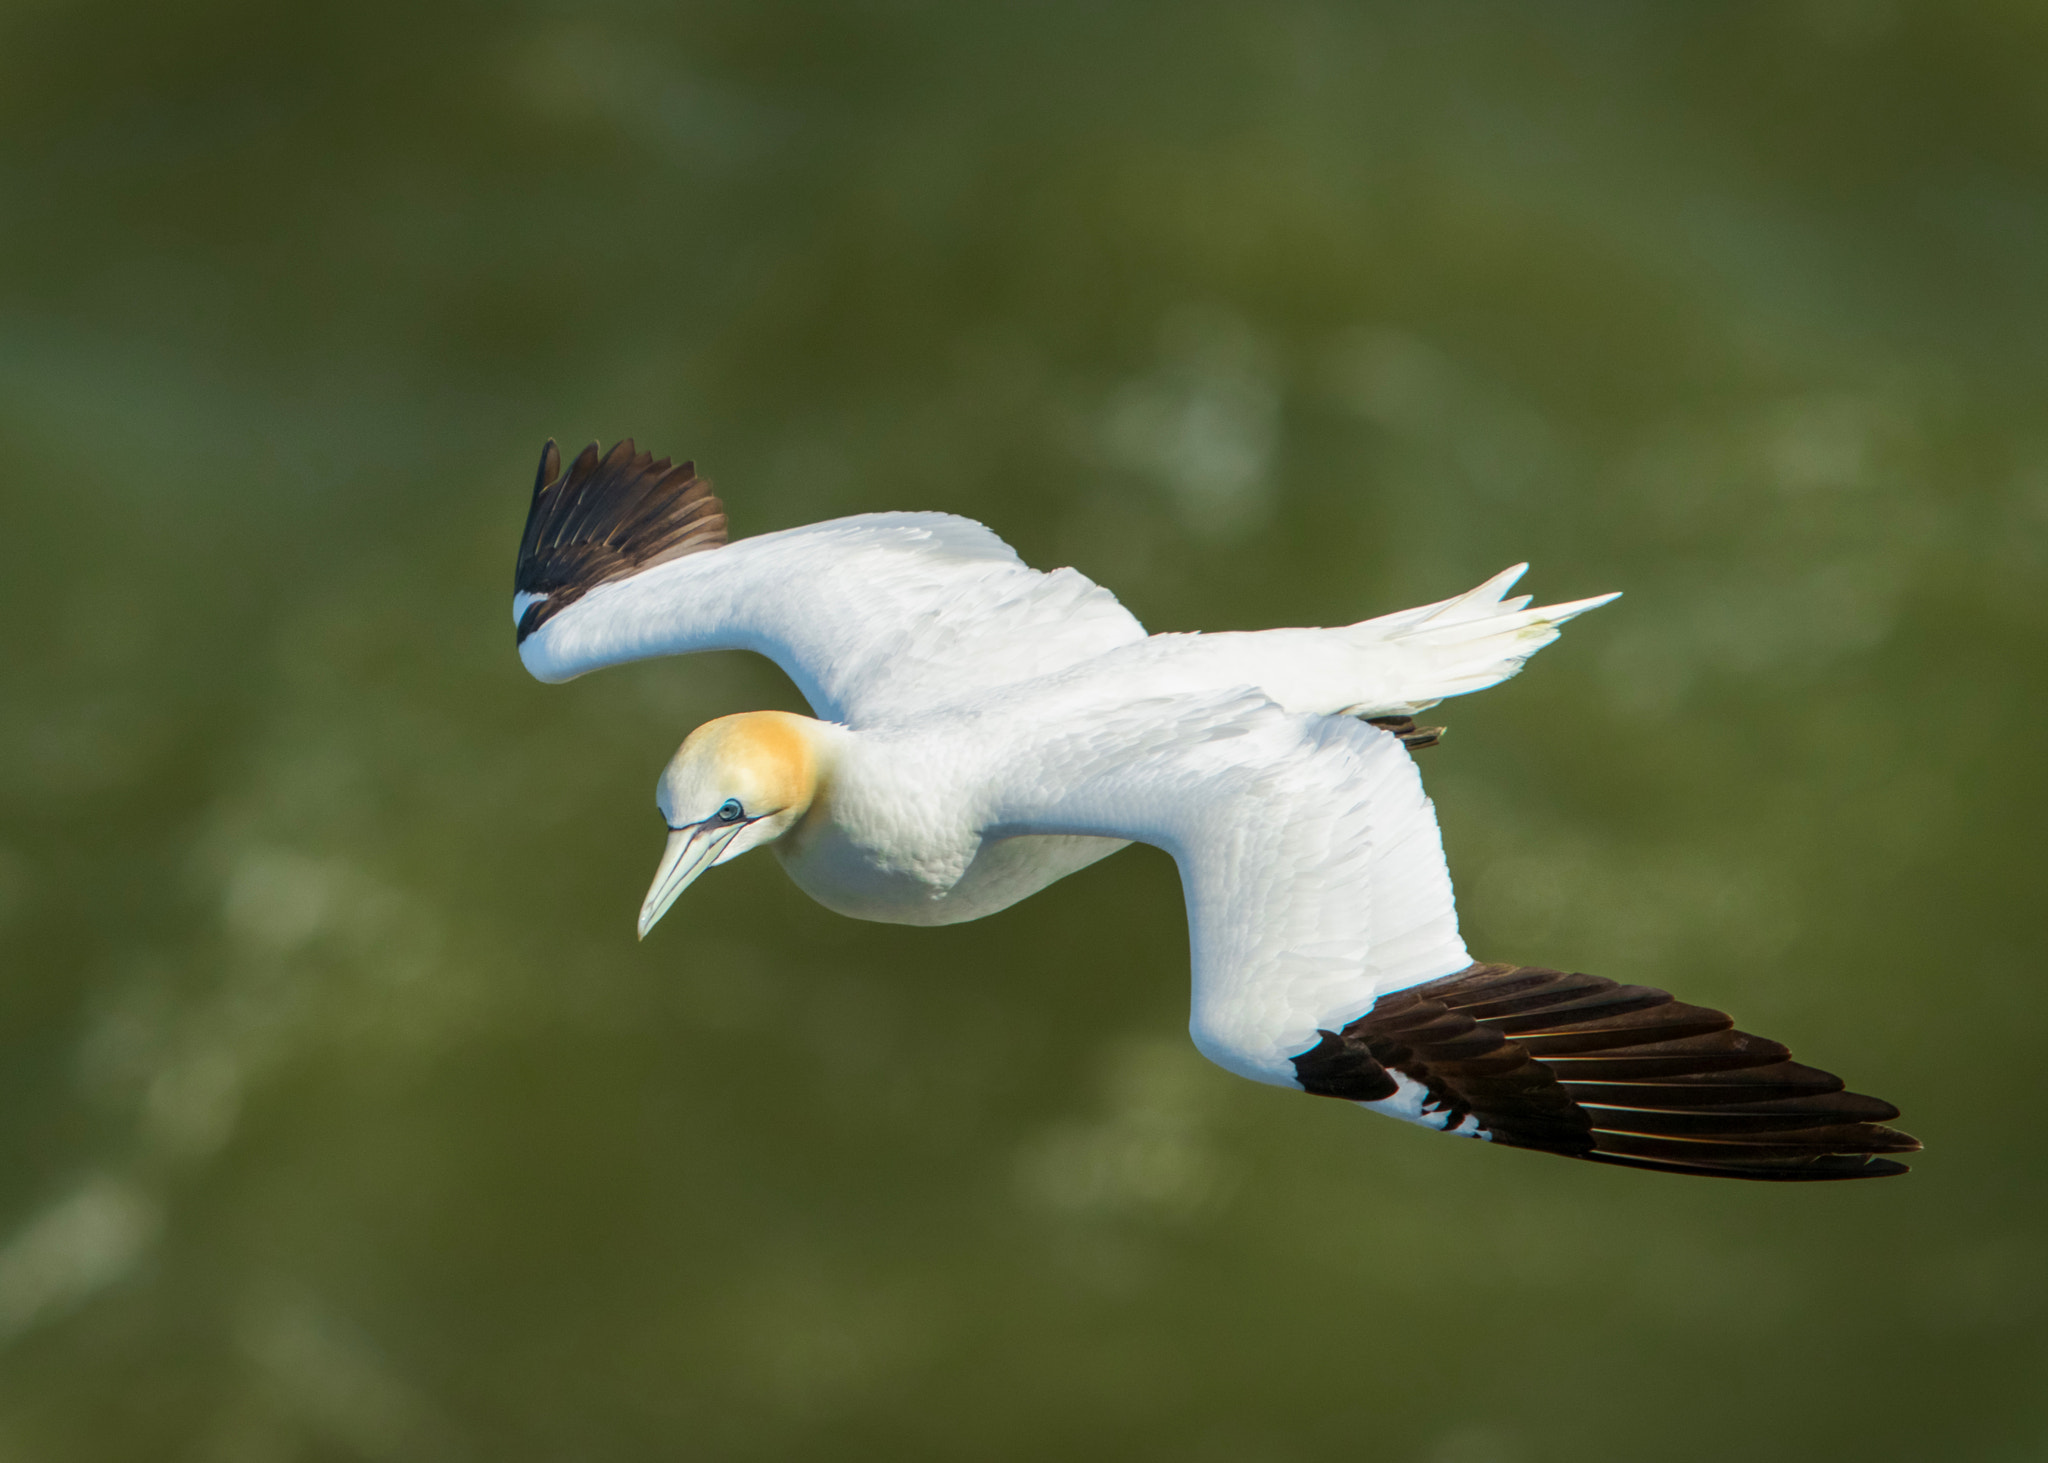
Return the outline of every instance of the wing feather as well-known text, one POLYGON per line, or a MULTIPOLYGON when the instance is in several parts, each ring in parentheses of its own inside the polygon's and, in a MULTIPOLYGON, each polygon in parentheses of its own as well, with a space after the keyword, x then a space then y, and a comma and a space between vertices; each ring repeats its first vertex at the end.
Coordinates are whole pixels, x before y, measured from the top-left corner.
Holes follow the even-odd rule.
POLYGON ((1915 1152, 1918 1141, 1885 1125, 1899 1110, 1883 1100, 1851 1092, 1831 1073, 1793 1062, 1783 1044, 1735 1030, 1732 1019, 1718 1010, 1677 1001, 1662 990, 1543 968, 1477 964, 1453 975, 1380 997, 1371 1011, 1343 1028, 1320 1031, 1318 1045, 1294 1061, 1305 1090, 1354 1101, 1435 1129, 1602 1163, 1702 1176, 1777 1181, 1833 1180, 1890 1176, 1907 1171, 1892 1155, 1915 1152))
POLYGON ((1608 1164, 1721 1177, 1794 1181, 1879 1177, 1906 1171, 1894 1158, 1919 1144, 1885 1124, 1898 1110, 1882 1100, 1844 1091, 1839 1077, 1793 1062, 1783 1044, 1740 1032, 1722 1011, 1675 1000, 1660 989, 1549 969, 1473 963, 1461 942, 1436 819, 1409 755, 1395 734, 1344 718, 1292 716, 1253 693, 1222 702, 1186 698, 1131 707, 1128 726, 1094 735, 1108 750, 1057 736, 1021 772, 1009 795, 1017 831, 1082 832, 1151 842, 1172 852, 1182 872, 1193 954, 1191 1033, 1205 1056, 1246 1077, 1354 1102, 1431 1128, 1608 1164))
POLYGON ((728 542, 724 507, 688 464, 676 468, 638 452, 628 439, 602 455, 592 443, 562 476, 552 442, 544 456, 517 568, 515 604, 521 660, 542 681, 562 681, 612 664, 701 650, 745 648, 769 656, 787 672, 822 718, 870 726, 1072 665, 1146 636, 1142 625, 1109 593, 1073 570, 1033 571, 998 536, 971 520, 931 513, 869 514, 728 542))
POLYGON ((593 590, 681 556, 717 548, 726 542, 726 520, 721 502, 687 462, 678 467, 638 451, 632 439, 623 439, 601 456, 596 443, 589 444, 564 474, 556 445, 551 439, 544 448, 515 570, 515 620, 521 644, 542 625, 593 590))
POLYGON ((1370 1009, 1379 996, 1468 967, 1435 816, 1408 751, 1396 735, 1350 718, 1290 714, 1256 691, 1220 697, 1161 698, 1112 712, 1059 707, 1051 721, 1090 727, 1086 734, 1056 735, 1008 769, 1004 831, 1091 833, 1152 843, 1173 855, 1181 873, 1190 931, 1192 970, 1191 1035, 1210 1060, 1254 1080, 1298 1087, 1293 1058, 1316 1044, 1320 1029, 1340 1029, 1370 1009))

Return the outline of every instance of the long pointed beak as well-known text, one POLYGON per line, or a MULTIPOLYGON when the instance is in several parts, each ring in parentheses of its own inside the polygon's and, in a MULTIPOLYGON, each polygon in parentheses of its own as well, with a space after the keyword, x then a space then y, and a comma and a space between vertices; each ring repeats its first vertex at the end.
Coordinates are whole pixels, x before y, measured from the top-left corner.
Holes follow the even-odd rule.
POLYGON ((656 874, 638 917, 638 936, 643 940, 685 889, 711 865, 745 824, 700 823, 671 831, 656 874))

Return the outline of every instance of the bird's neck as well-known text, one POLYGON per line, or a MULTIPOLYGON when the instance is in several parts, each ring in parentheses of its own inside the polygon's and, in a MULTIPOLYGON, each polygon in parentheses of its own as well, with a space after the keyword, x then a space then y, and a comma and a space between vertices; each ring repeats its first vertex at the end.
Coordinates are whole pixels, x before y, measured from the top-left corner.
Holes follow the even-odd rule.
POLYGON ((764 712, 755 714, 772 727, 801 792, 792 805, 796 811, 792 826, 800 825, 815 814, 822 815, 831 800, 832 787, 853 732, 843 726, 792 713, 764 712))

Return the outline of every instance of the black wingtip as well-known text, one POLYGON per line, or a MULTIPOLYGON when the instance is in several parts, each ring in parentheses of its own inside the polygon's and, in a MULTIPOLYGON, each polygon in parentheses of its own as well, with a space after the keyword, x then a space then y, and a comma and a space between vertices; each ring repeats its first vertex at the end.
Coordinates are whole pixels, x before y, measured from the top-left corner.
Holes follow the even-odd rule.
POLYGON ((1845 1090, 1840 1077, 1793 1061, 1783 1044, 1738 1031, 1725 1013, 1676 1001, 1661 990, 1546 968, 1476 964, 1461 972, 1379 998, 1373 1010, 1293 1060, 1305 1091, 1357 1101, 1375 1101, 1394 1073, 1423 1085, 1427 1125, 1457 1132, 1469 1116, 1478 1133, 1506 1146, 1537 1148, 1606 1164, 1680 1174, 1769 1181, 1840 1180, 1897 1176, 1908 1169, 1891 1156, 1918 1152, 1919 1141, 1884 1124, 1899 1115, 1892 1103, 1845 1090))
POLYGON ((515 591, 537 595, 516 631, 520 640, 592 589, 678 557, 718 548, 727 541, 723 505, 688 462, 679 469, 640 451, 632 438, 621 438, 607 453, 593 440, 563 472, 558 444, 551 438, 544 449, 515 571, 515 591))

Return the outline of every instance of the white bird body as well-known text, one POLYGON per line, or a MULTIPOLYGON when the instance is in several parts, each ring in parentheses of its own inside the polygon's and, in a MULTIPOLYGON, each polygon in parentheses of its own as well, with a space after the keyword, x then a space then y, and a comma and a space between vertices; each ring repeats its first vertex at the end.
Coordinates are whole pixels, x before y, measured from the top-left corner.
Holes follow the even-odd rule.
POLYGON ((853 734, 836 724, 815 723, 804 730, 817 741, 822 772, 810 812, 772 847, 795 884, 813 899, 840 914, 880 922, 927 926, 958 923, 990 915, 1127 845, 1127 840, 1069 835, 993 836, 976 813, 985 769, 999 752, 960 735, 962 720, 947 716, 934 726, 853 734))
POLYGON ((1204 1055, 1243 1077, 1337 1097, 1438 1129, 1631 1166, 1766 1178, 1860 1177, 1903 1170, 1871 1155, 1917 1145, 1870 1120, 1895 1113, 1713 1013, 1651 990, 1555 971, 1475 964, 1461 941, 1437 823, 1408 748, 1434 736, 1357 718, 1396 718, 1508 678, 1568 620, 1614 595, 1540 608, 1506 597, 1520 566, 1452 599, 1339 628, 1151 636, 1110 593, 1069 568, 1041 574, 981 525, 942 514, 870 514, 726 543, 722 507, 688 467, 656 463, 624 442, 601 458, 593 444, 564 476, 550 442, 522 547, 514 610, 523 661, 544 682, 650 656, 735 647, 769 655, 792 677, 818 718, 754 712, 712 721, 685 741, 657 785, 670 842, 640 918, 643 936, 698 874, 755 846, 772 846, 797 886, 826 907, 857 918, 918 925, 957 923, 995 912, 1137 840, 1165 849, 1181 870, 1193 958, 1190 1033, 1204 1055), (1800 1103, 1789 1120, 1770 1113, 1762 1140, 1756 1103, 1800 1103))

